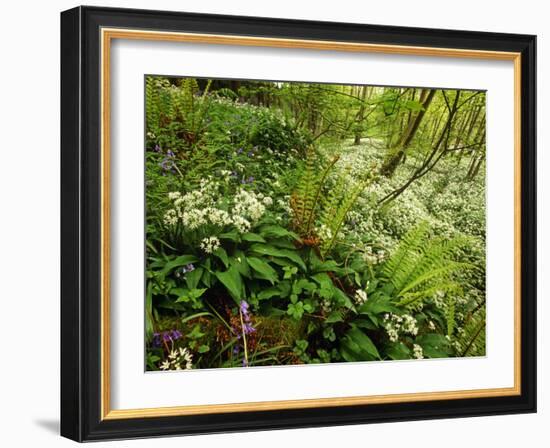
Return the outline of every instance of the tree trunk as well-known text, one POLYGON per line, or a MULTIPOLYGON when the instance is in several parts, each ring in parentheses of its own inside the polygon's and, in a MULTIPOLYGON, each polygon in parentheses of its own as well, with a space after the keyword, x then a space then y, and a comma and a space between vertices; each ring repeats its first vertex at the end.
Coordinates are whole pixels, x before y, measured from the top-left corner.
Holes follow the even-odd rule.
POLYGON ((409 146, 412 141, 427 110, 436 92, 436 89, 424 89, 421 93, 420 99, 422 106, 422 110, 415 116, 411 118, 402 137, 396 147, 391 150, 389 155, 386 158, 381 169, 381 174, 387 177, 392 177, 397 167, 403 159, 409 146))
POLYGON ((354 141, 354 145, 360 145, 361 141, 361 129, 358 125, 363 122, 364 117, 365 107, 365 101, 367 89, 366 85, 362 87, 361 95, 360 100, 361 98, 361 103, 360 108, 358 112, 356 123, 357 123, 357 128, 355 134, 354 141))

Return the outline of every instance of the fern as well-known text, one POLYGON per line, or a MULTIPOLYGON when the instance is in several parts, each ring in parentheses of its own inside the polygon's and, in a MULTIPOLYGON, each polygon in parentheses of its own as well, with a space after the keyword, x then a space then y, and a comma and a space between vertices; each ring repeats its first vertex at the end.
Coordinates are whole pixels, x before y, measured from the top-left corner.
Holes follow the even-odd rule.
POLYGON ((454 251, 462 242, 459 238, 449 241, 438 239, 430 239, 428 223, 424 222, 407 233, 401 242, 396 251, 384 265, 382 272, 392 286, 394 296, 400 306, 407 307, 415 305, 424 299, 431 297, 438 292, 451 292, 460 293, 461 289, 459 284, 453 280, 453 275, 460 270, 468 268, 468 264, 456 262, 452 259, 454 251))
POLYGON ((463 333, 456 340, 457 349, 459 350, 459 356, 463 357, 470 356, 484 356, 486 348, 486 311, 484 306, 483 306, 469 316, 463 328, 463 333))
POLYGON ((351 190, 351 192, 344 196, 343 200, 337 205, 333 202, 330 209, 324 215, 321 224, 325 226, 330 230, 331 238, 326 241, 323 241, 321 248, 322 257, 331 250, 337 239, 339 233, 348 213, 368 184, 368 181, 358 181, 355 186, 351 190))
POLYGON ((448 303, 447 307, 445 310, 445 315, 447 326, 447 336, 451 337, 453 335, 456 324, 455 317, 455 304, 456 304, 455 300, 450 300, 448 303))
POLYGON ((308 238, 312 236, 312 227, 315 221, 317 207, 322 200, 323 188, 325 184, 329 173, 340 157, 336 156, 318 173, 316 173, 316 158, 314 150, 310 147, 301 175, 294 192, 291 197, 291 206, 293 210, 294 220, 293 224, 295 229, 302 238, 308 238))

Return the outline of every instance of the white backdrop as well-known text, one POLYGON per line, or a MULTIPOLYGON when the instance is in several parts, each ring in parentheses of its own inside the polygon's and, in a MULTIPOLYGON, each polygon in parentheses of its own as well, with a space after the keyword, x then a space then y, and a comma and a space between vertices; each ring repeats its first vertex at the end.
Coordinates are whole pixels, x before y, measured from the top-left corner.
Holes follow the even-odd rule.
MULTIPOLYGON (((70 442, 58 437, 59 349, 59 12, 78 3, 62 0, 47 2, 9 2, 3 8, 1 34, 2 55, 0 117, 2 159, 0 176, 2 213, 0 240, 2 251, 2 305, 0 331, 4 342, 0 375, 1 423, 0 441, 7 446, 69 446, 70 442)), ((550 158, 543 152, 544 126, 550 119, 548 111, 550 96, 544 84, 549 58, 544 37, 550 32, 544 3, 531 0, 488 2, 465 0, 452 5, 434 1, 359 2, 352 0, 333 2, 280 0, 276 2, 203 0, 199 2, 185 2, 173 0, 91 1, 87 4, 245 15, 463 29, 538 34, 539 122, 539 229, 543 229, 548 222, 550 207, 545 194, 550 186, 550 179, 542 175, 550 169, 550 158)), ((400 423, 194 437, 191 442, 196 446, 231 446, 253 445, 272 446, 310 444, 327 447, 343 443, 382 444, 390 447, 405 444, 411 447, 462 447, 468 443, 497 445, 503 447, 520 445, 543 446, 548 438, 550 415, 546 405, 550 399, 544 379, 548 364, 542 355, 550 333, 539 331, 539 414, 533 415, 400 423)), ((550 238, 539 232, 539 329, 545 311, 542 298, 548 295, 550 270, 545 262, 550 246, 550 238)), ((103 444, 97 446, 179 446, 190 439, 172 438, 103 444)))

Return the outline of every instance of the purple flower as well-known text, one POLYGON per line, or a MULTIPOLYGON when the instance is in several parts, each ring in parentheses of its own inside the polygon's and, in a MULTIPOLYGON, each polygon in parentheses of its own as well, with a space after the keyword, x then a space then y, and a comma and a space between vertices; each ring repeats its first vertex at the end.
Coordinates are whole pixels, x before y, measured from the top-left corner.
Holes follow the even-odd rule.
POLYGON ((153 347, 158 348, 162 346, 163 342, 166 343, 175 341, 183 337, 182 333, 178 330, 167 330, 169 331, 157 332, 153 334, 153 339, 152 343, 153 347))
POLYGON ((253 151, 249 151, 247 154, 248 157, 252 157, 254 156, 254 152, 253 151))
POLYGON ((172 169, 173 167, 173 162, 167 158, 164 158, 159 164, 163 171, 168 171, 172 169))
POLYGON ((241 184, 249 184, 253 182, 254 182, 255 178, 252 176, 250 176, 246 179, 243 178, 241 181, 241 184))
POLYGON ((154 152, 160 153, 161 152, 161 148, 157 143, 154 148, 154 152))
POLYGON ((172 330, 171 335, 172 339, 175 340, 180 339, 182 337, 182 333, 178 330, 172 330))
POLYGON ((161 342, 160 335, 159 333, 154 333, 153 336, 153 341, 152 343, 153 347, 158 348, 161 346, 161 342))
POLYGON ((182 274, 185 274, 191 272, 196 269, 195 268, 194 266, 191 262, 190 264, 188 264, 181 269, 182 274))
POLYGON ((167 153, 166 153, 169 158, 174 158, 175 156, 176 155, 172 152, 174 151, 168 150, 167 153))
POLYGON ((248 316, 249 306, 249 305, 246 301, 242 300, 240 304, 240 310, 243 315, 244 316, 248 316))
POLYGON ((237 150, 237 154, 241 154, 243 152, 243 148, 241 147, 237 150))

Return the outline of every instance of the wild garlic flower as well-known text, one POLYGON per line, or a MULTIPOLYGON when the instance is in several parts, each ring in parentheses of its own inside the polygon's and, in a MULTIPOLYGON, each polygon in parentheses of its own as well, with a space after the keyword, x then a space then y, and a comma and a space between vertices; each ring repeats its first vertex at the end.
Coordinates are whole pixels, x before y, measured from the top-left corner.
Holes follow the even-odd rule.
POLYGON ((168 192, 168 197, 172 202, 172 208, 166 211, 163 220, 165 225, 174 226, 181 222, 184 230, 193 231, 199 230, 204 227, 208 227, 211 232, 213 225, 220 233, 232 227, 240 233, 246 233, 260 220, 266 211, 266 207, 273 205, 273 198, 241 188, 237 192, 234 197, 228 197, 223 191, 222 183, 214 181, 210 178, 202 180, 199 188, 184 194, 177 192, 168 192))
POLYGON ((384 317, 384 327, 390 341, 395 342, 399 339, 399 334, 408 334, 416 336, 418 332, 417 321, 413 316, 406 314, 402 315, 392 314, 386 314, 384 317))
POLYGON ((214 236, 212 236, 203 239, 200 244, 201 249, 206 253, 210 254, 212 253, 220 247, 220 242, 218 238, 214 236))
POLYGON ((366 290, 359 289, 357 291, 356 289, 355 295, 354 297, 357 304, 360 305, 361 305, 367 302, 368 299, 366 290))
POLYGON ((181 198, 181 193, 178 191, 174 191, 176 192, 169 192, 168 194, 168 198, 173 201, 175 201, 177 199, 181 198))
POLYGON ((159 366, 161 370, 189 370, 193 368, 192 359, 192 355, 187 348, 180 348, 179 349, 175 348, 171 350, 168 356, 168 359, 162 362, 159 366))
POLYGON ((332 237, 332 231, 327 225, 323 224, 317 229, 316 228, 316 232, 319 238, 323 241, 329 241, 332 237))
POLYGON ((413 357, 416 359, 422 359, 424 358, 423 351, 422 347, 420 345, 416 344, 414 344, 413 347, 413 357))

